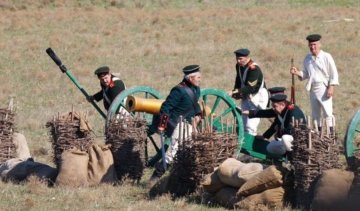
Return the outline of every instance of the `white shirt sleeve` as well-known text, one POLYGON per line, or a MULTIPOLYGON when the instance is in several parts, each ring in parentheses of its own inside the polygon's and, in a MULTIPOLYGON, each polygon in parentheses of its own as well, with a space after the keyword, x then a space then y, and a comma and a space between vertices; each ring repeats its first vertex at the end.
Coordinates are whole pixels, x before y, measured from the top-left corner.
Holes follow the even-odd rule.
POLYGON ((326 55, 328 72, 329 74, 329 85, 339 85, 338 74, 337 68, 334 61, 333 57, 328 53, 326 55))

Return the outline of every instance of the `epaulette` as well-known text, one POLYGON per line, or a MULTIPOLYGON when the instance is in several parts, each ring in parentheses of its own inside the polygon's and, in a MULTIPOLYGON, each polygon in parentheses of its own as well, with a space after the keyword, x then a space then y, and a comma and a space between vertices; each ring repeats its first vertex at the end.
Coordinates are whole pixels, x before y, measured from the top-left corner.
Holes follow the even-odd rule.
POLYGON ((177 86, 181 88, 185 87, 186 86, 185 82, 182 82, 177 85, 177 86))
POLYGON ((248 63, 249 70, 255 70, 256 69, 256 65, 251 59, 248 63))

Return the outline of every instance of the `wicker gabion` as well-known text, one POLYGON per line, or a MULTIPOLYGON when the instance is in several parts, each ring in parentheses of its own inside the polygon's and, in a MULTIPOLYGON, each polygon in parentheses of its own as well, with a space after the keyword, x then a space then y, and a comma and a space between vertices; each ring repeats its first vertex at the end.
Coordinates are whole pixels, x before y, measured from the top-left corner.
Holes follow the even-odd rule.
POLYGON ((106 136, 106 143, 111 145, 111 150, 114 157, 114 162, 117 175, 120 181, 122 181, 126 179, 130 179, 134 182, 139 182, 143 174, 145 166, 145 145, 147 137, 147 123, 145 119, 139 117, 119 116, 111 119, 107 129, 106 136))
POLYGON ((204 175, 208 174, 214 171, 214 168, 220 165, 225 160, 230 157, 233 157, 237 147, 237 135, 230 133, 219 133, 208 130, 198 132, 192 134, 191 138, 186 138, 179 140, 178 150, 176 154, 171 172, 171 178, 169 182, 169 190, 173 195, 175 197, 181 197, 193 193, 199 185, 200 181, 204 175))
POLYGON ((64 151, 72 148, 76 148, 82 151, 88 151, 88 148, 93 144, 90 134, 91 129, 87 122, 86 114, 74 112, 70 112, 62 115, 59 114, 50 121, 46 123, 46 127, 50 130, 53 153, 53 160, 59 170, 61 163, 61 155, 64 151))
POLYGON ((14 121, 15 113, 11 110, 13 109, 0 109, 0 164, 1 164, 7 160, 15 157, 16 155, 16 151, 15 146, 12 140, 12 136, 14 131, 14 121))
POLYGON ((296 206, 308 209, 310 208, 312 202, 314 187, 317 180, 324 170, 340 167, 338 160, 339 156, 339 146, 336 140, 335 134, 326 133, 324 130, 320 131, 313 130, 309 125, 297 124, 294 128, 293 135, 294 135, 292 164, 294 168, 294 186, 296 194, 296 206))

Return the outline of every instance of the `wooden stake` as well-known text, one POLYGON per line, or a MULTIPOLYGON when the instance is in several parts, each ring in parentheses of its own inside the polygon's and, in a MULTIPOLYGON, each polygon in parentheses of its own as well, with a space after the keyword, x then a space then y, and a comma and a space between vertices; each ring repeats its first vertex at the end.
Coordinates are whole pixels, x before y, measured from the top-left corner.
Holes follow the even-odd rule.
POLYGON ((214 115, 210 114, 210 133, 213 133, 213 116, 214 115))
POLYGON ((71 112, 71 123, 73 121, 74 117, 74 107, 72 103, 71 112))
POLYGON ((180 117, 179 126, 179 135, 178 139, 180 139, 177 141, 181 141, 182 129, 181 125, 182 119, 184 117, 180 116, 179 119, 180 117))
POLYGON ((221 132, 224 133, 223 122, 222 116, 220 116, 221 132))
POLYGON ((321 129, 320 134, 321 139, 323 139, 324 134, 325 130, 324 127, 326 127, 326 120, 325 119, 323 119, 319 121, 322 121, 322 125, 321 129))
POLYGON ((318 133, 319 132, 318 128, 318 124, 316 120, 314 120, 314 124, 313 122, 315 128, 315 132, 318 133))
POLYGON ((307 116, 307 125, 308 129, 312 130, 311 129, 311 121, 310 116, 307 116))

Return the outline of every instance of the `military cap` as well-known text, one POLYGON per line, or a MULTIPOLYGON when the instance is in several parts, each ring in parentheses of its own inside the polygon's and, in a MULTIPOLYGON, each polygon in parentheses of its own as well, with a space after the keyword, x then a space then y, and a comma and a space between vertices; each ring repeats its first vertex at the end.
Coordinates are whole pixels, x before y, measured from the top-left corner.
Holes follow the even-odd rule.
POLYGON ((186 66, 182 69, 185 75, 188 75, 192 73, 199 72, 200 70, 200 66, 198 65, 190 65, 186 66))
POLYGON ((244 48, 240 49, 239 49, 235 51, 234 50, 234 54, 237 56, 235 57, 245 57, 249 55, 250 53, 250 51, 248 49, 244 48))
POLYGON ((286 100, 287 98, 288 97, 284 94, 277 94, 270 97, 271 102, 281 102, 286 100))
POLYGON ((308 39, 308 42, 315 42, 320 40, 321 39, 321 35, 317 34, 310 34, 312 35, 308 35, 306 38, 307 41, 308 39))
POLYGON ((278 94, 284 94, 284 93, 286 89, 285 87, 271 87, 273 88, 269 88, 268 90, 271 95, 278 94))
POLYGON ((95 70, 94 74, 100 76, 98 75, 105 74, 106 74, 110 72, 110 71, 109 67, 105 66, 101 67, 99 67, 99 68, 95 70))

